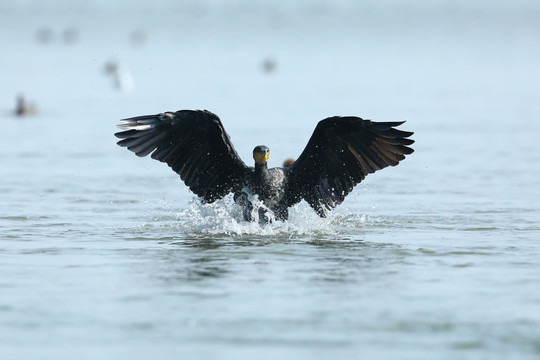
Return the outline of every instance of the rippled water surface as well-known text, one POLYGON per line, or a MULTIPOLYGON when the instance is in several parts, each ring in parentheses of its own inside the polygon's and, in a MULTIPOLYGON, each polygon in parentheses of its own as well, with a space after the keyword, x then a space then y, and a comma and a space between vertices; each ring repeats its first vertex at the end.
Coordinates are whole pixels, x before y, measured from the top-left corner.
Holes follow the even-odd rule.
POLYGON ((2 54, 0 161, 0 349, 2 359, 145 358, 324 359, 330 358, 409 359, 534 359, 540 357, 540 195, 539 104, 538 100, 540 32, 537 3, 522 1, 512 5, 439 2, 430 6, 414 2, 402 8, 372 4, 311 2, 216 5, 211 0, 194 5, 172 5, 163 0, 155 6, 129 2, 124 9, 102 2, 68 5, 2 4, 1 48, 14 50, 2 54), (299 156, 318 120, 331 115, 356 115, 381 121, 408 120, 401 128, 415 132, 415 152, 398 166, 368 176, 327 219, 320 219, 304 202, 291 209, 290 222, 263 225, 240 222, 230 197, 211 205, 202 205, 165 164, 136 156, 115 144, 114 134, 119 118, 185 108, 205 108, 219 114, 240 155, 249 163, 252 146, 265 143, 271 150, 270 166, 279 166, 283 158, 299 156), (130 72, 136 86, 130 91, 120 91, 103 71, 106 61, 116 61, 130 72), (18 92, 39 106, 38 114, 21 118, 11 113, 18 92))

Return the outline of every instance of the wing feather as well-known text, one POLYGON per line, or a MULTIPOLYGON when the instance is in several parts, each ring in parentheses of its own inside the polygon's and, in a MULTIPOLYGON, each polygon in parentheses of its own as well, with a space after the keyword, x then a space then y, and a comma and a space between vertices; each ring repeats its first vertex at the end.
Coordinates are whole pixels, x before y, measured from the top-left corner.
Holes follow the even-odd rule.
POLYGON ((367 175, 388 166, 395 166, 414 150, 408 146, 413 144, 414 140, 408 138, 414 133, 395 129, 405 122, 375 122, 357 117, 330 117, 319 122, 306 147, 298 159, 287 170, 289 174, 287 187, 286 191, 290 200, 289 206, 303 199, 307 201, 316 211, 320 216, 325 217, 326 210, 330 210, 344 201, 345 197, 351 192, 355 185, 362 181, 367 175))
POLYGON ((245 164, 240 158, 223 127, 219 117, 208 111, 181 110, 176 112, 167 112, 155 115, 147 115, 124 119, 119 127, 124 130, 115 134, 120 140, 117 144, 128 149, 141 157, 151 154, 151 158, 168 164, 181 178, 191 190, 206 202, 212 202, 223 197, 232 190, 239 186, 249 168, 245 164))

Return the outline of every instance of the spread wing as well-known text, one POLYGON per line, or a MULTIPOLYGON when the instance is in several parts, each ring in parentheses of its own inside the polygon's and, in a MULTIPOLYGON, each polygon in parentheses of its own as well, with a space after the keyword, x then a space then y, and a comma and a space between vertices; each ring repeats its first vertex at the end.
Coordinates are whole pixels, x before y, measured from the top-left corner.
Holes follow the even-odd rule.
POLYGON ((234 148, 218 116, 208 111, 181 110, 176 112, 167 112, 155 115, 142 116, 124 119, 119 127, 125 130, 114 134, 121 139, 117 144, 128 149, 141 157, 151 154, 152 158, 168 164, 181 178, 189 188, 205 202, 210 203, 225 196, 235 187, 239 185, 248 169, 234 148))
POLYGON ((408 139, 413 133, 394 129, 405 122, 375 122, 355 117, 330 117, 319 122, 306 147, 298 159, 287 170, 289 171, 287 193, 291 205, 305 199, 309 204, 321 217, 325 216, 327 210, 331 210, 344 201, 345 196, 350 193, 355 185, 362 181, 367 175, 388 166, 395 166, 414 150, 407 146, 413 144, 414 140, 408 139))

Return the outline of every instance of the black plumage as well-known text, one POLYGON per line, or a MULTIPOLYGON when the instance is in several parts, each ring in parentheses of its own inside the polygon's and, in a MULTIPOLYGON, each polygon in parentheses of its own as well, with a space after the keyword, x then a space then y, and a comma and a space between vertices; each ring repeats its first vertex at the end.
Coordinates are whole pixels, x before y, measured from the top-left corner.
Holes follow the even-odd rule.
MULTIPOLYGON (((166 163, 178 174, 188 187, 206 203, 214 202, 231 192, 235 194, 235 200, 244 207, 244 219, 251 220, 252 205, 245 192, 255 193, 279 220, 287 219, 289 207, 304 199, 322 217, 326 216, 326 212, 341 204, 354 187, 369 174, 386 167, 396 165, 414 150, 408 146, 415 142, 409 138, 413 133, 396 129, 402 122, 375 122, 357 117, 330 117, 319 122, 302 154, 290 167, 268 169, 266 161, 270 150, 264 146, 257 146, 254 150, 255 167, 248 167, 238 155, 218 116, 208 111, 181 110, 176 112, 167 112, 155 115, 141 116, 122 120, 120 127, 125 130, 114 134, 121 139, 117 144, 126 147, 140 157, 152 153, 152 158, 166 163)), ((259 215, 265 215, 264 209, 259 215)))
POLYGON ((335 116, 320 121, 302 154, 289 168, 288 205, 290 206, 304 199, 315 209, 320 216, 325 216, 325 210, 330 210, 341 204, 356 184, 362 181, 368 174, 389 166, 395 166, 408 155, 412 153, 413 149, 407 146, 414 143, 413 139, 408 139, 413 133, 394 129, 405 122, 375 122, 355 117, 339 117, 335 116))

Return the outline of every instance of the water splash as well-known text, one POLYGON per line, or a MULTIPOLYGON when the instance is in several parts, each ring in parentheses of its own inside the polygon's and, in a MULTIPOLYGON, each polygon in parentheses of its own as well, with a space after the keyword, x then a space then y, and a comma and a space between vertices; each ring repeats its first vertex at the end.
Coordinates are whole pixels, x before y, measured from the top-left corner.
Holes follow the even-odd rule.
MULTIPOLYGON (((306 204, 302 203, 289 209, 289 220, 284 222, 274 220, 269 223, 247 222, 243 220, 242 209, 233 202, 232 197, 227 197, 212 204, 202 204, 197 198, 190 201, 188 207, 179 211, 177 217, 183 232, 187 235, 195 237, 216 236, 241 236, 246 235, 266 237, 291 238, 310 236, 311 237, 324 237, 334 235, 344 230, 351 234, 351 227, 357 230, 358 226, 342 226, 343 216, 330 216, 326 218, 321 218, 306 204)), ((258 219, 258 208, 264 206, 256 199, 252 199, 254 204, 253 215, 256 220, 258 219)), ((362 223, 365 220, 361 216, 347 219, 362 223)))
POLYGON ((184 239, 225 239, 236 238, 246 240, 269 241, 273 242, 278 241, 296 240, 303 241, 343 241, 349 239, 358 239, 358 235, 376 232, 384 232, 400 230, 414 227, 418 219, 410 216, 404 216, 373 214, 367 215, 355 206, 340 207, 329 213, 327 218, 321 218, 304 202, 289 208, 289 221, 273 221, 269 223, 258 222, 258 208, 264 206, 254 198, 253 218, 257 221, 250 222, 244 221, 242 208, 234 202, 232 195, 211 204, 202 204, 198 198, 192 198, 186 207, 180 209, 172 203, 162 203, 158 214, 154 215, 147 221, 139 225, 136 231, 139 237, 146 237, 163 239, 167 238, 176 239, 180 236, 184 239))

